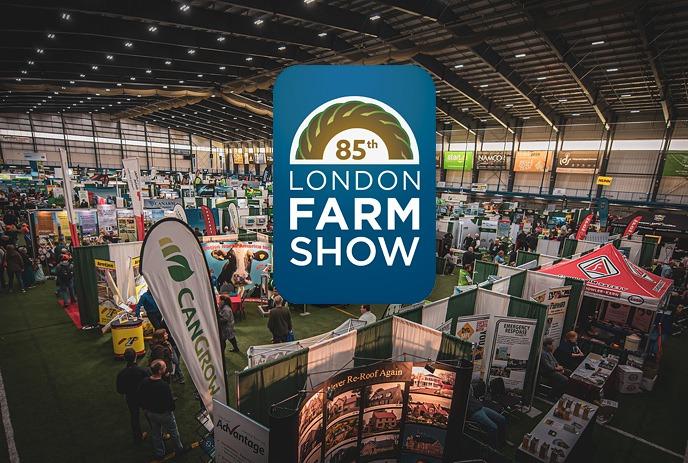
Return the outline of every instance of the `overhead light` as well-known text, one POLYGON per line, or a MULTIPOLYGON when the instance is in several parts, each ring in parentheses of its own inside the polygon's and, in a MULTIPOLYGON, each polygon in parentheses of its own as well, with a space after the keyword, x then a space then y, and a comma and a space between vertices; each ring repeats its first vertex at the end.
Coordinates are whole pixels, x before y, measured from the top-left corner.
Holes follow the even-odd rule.
POLYGON ((87 97, 87 100, 91 100, 91 97, 87 97))
POLYGON ((192 49, 188 49, 187 52, 190 55, 192 55, 196 53, 196 50, 192 49))
POLYGON ((52 92, 56 95, 59 95, 59 92, 56 91, 52 92))
POLYGON ((605 71, 610 72, 614 72, 618 71, 618 68, 609 68, 605 71))
POLYGON ((75 84, 75 81, 71 80, 68 82, 71 84, 75 84))
POLYGON ((131 101, 131 99, 130 98, 126 98, 126 101, 131 101))
POLYGON ((570 115, 575 116, 580 116, 580 113, 573 113, 570 115))
POLYGON ((197 74, 198 79, 199 78, 202 78, 203 76, 203 74, 197 74))
POLYGON ((604 39, 599 41, 595 41, 590 44, 594 46, 596 45, 600 45, 605 43, 604 39))
POLYGON ((207 112, 210 112, 211 110, 212 109, 207 109, 207 112))
POLYGON ((170 65, 173 63, 169 60, 167 60, 163 63, 166 65, 170 65))
POLYGON ((140 99, 141 95, 142 94, 137 94, 137 98, 138 96, 140 99))
POLYGON ((199 113, 196 111, 194 111, 194 115, 197 115, 199 113))
POLYGON ((85 102, 82 100, 80 100, 79 103, 82 104, 85 102))
POLYGON ((112 55, 106 55, 106 59, 111 61, 112 60, 114 59, 114 56, 112 55))
POLYGON ((108 88, 105 89, 107 93, 108 92, 111 90, 108 88))
POLYGON ((221 110, 222 108, 223 110, 226 109, 226 106, 222 106, 221 110))
POLYGON ((504 106, 508 108, 510 107, 513 107, 513 104, 508 104, 504 106))
POLYGON ((621 97, 623 98, 627 98, 633 96, 630 94, 622 94, 621 97))
POLYGON ((537 77, 537 80, 544 80, 547 78, 544 76, 539 76, 541 77, 537 77))
POLYGON ((515 58, 522 58, 526 56, 526 54, 524 53, 519 53, 521 54, 517 54, 516 53, 515 58))
POLYGON ((80 74, 81 79, 82 78, 85 78, 87 76, 84 74, 80 74))
POLYGON ((122 83, 117 83, 116 85, 119 87, 123 86, 122 85, 122 83))
POLYGON ((69 20, 71 19, 71 15, 68 13, 65 12, 61 14, 61 18, 64 20, 69 20))
POLYGON ((37 48, 36 51, 36 53, 41 54, 45 53, 44 52, 44 49, 42 48, 37 48))
POLYGON ((462 68, 465 66, 462 64, 458 64, 453 67, 456 69, 462 68))
POLYGON ((179 6, 179 10, 183 12, 185 12, 189 10, 190 8, 191 7, 187 4, 182 4, 179 6))
POLYGON ((34 65, 35 63, 33 60, 29 60, 27 63, 30 65, 34 65))
POLYGON ((253 60, 253 57, 249 57, 251 56, 247 57, 246 56, 245 60, 250 62, 251 61, 253 60))
MULTIPOLYGON (((166 89, 169 87, 167 85, 162 85, 164 86, 161 88, 166 89)), ((129 101, 129 100, 130 99, 126 100, 129 101)))
POLYGON ((254 21, 254 24, 257 25, 261 25, 264 21, 262 19, 258 19, 254 21))
POLYGON ((375 21, 379 20, 381 16, 376 14, 376 15, 371 16, 370 19, 371 21, 375 21))
POLYGON ((184 83, 184 80, 179 80, 179 83, 182 84, 184 83))
POLYGON ((129 41, 128 41, 124 43, 124 46, 128 48, 131 48, 133 45, 133 43, 129 41))
POLYGON ((282 51, 286 50, 286 46, 283 45, 278 47, 278 51, 282 51))
POLYGON ((306 4, 310 4, 314 2, 316 0, 304 0, 305 5, 306 4))
POLYGON ((49 39, 53 39, 55 38, 55 34, 53 33, 48 33, 47 36, 49 39))
POLYGON ((530 119, 530 116, 526 116, 522 117, 523 120, 527 120, 530 119))
POLYGON ((150 26, 148 29, 149 32, 156 32, 158 30, 157 26, 150 26))
POLYGON ((172 115, 171 118, 175 118, 175 115, 172 115))
POLYGON ((484 84, 480 85, 481 88, 485 88, 489 86, 488 84, 484 84))
POLYGON ((327 32, 322 32, 318 34, 319 37, 323 37, 327 36, 327 32))
POLYGON ((18 82, 21 82, 23 80, 20 78, 16 78, 14 79, 18 82))
POLYGON ((630 113, 638 113, 641 111, 639 110, 631 110, 630 113))
POLYGON ((28 71, 24 70, 21 70, 21 74, 25 75, 29 72, 28 71))
POLYGON ((97 65, 93 65, 91 66, 92 70, 98 70, 98 66, 97 65))
POLYGON ((130 78, 131 81, 135 81, 137 79, 133 76, 131 77, 130 78))
POLYGON ((224 42, 226 39, 226 37, 221 35, 222 36, 218 36, 217 39, 218 42, 224 42))
POLYGON ((146 69, 146 71, 144 71, 148 74, 151 74, 152 72, 152 70, 150 69, 146 69))
POLYGON ((562 102, 566 102, 569 100, 565 99, 560 99, 557 101, 564 103, 562 102))

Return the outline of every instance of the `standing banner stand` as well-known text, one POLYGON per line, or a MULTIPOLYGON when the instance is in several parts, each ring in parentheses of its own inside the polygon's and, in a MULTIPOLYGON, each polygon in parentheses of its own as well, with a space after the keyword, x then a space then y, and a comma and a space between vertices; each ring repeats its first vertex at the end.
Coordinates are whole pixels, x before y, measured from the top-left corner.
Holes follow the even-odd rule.
POLYGON ((145 232, 143 213, 142 182, 138 158, 126 158, 122 160, 123 168, 123 172, 126 176, 135 219, 136 220, 137 240, 143 240, 145 232))
POLYGON ((61 168, 62 172, 63 185, 65 204, 68 219, 71 242, 73 247, 77 247, 80 245, 76 225, 76 216, 73 204, 73 198, 74 192, 70 173, 69 171, 67 155, 64 149, 59 148, 61 168))

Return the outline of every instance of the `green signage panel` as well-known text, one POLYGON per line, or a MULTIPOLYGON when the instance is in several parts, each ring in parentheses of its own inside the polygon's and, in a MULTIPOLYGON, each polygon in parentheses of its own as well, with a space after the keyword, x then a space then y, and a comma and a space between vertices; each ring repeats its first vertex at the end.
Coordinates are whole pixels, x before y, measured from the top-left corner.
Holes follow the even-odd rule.
POLYGON ((666 159, 663 170, 663 176, 688 177, 688 151, 668 151, 666 157, 666 159))
POLYGON ((444 157, 444 169, 449 170, 460 170, 469 171, 473 169, 474 152, 470 151, 446 151, 443 153, 444 157))

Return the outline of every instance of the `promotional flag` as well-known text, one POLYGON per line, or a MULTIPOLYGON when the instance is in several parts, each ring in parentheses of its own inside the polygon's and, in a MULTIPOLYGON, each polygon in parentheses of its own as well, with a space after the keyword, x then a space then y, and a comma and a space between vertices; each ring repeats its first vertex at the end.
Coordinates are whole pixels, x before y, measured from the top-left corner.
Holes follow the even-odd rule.
POLYGON ((583 240, 587 234, 588 230, 589 227, 592 222, 593 218, 593 214, 588 214, 581 223, 578 229, 578 231, 575 238, 577 240, 583 240))
POLYGON ((642 216, 638 215, 639 216, 634 217, 628 224, 623 233, 622 237, 625 237, 633 235, 636 231, 642 219, 642 216))
POLYGON ((167 218, 156 223, 146 235, 141 252, 140 269, 175 341, 187 366, 190 375, 206 408, 212 413, 212 399, 226 403, 226 388, 222 352, 220 348, 215 301, 208 268, 200 245, 191 229, 179 219, 167 218))
POLYGON ((175 217, 185 223, 188 223, 188 221, 184 208, 181 204, 176 204, 173 210, 173 212, 175 217))
POLYGON ((73 204, 73 200, 74 192, 68 165, 66 153, 64 149, 60 148, 59 150, 62 173, 65 204, 67 215, 72 246, 79 246, 79 242, 76 225, 76 216, 73 204))
POLYGON ((137 239, 142 240, 144 236, 143 203, 141 194, 142 184, 139 162, 138 158, 126 158, 122 160, 124 173, 126 176, 133 209, 137 228, 137 239))
POLYGON ((203 204, 200 208, 202 217, 204 221, 206 234, 208 236, 213 236, 217 235, 217 230, 214 217, 210 208, 203 204))

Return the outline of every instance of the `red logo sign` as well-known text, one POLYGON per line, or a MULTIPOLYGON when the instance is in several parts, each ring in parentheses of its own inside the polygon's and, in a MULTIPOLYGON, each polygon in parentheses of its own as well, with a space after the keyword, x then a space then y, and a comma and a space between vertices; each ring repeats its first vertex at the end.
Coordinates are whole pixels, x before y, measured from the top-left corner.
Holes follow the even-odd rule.
POLYGON ((624 231, 622 237, 626 237, 632 235, 637 229, 642 219, 642 216, 635 216, 629 223, 624 231))
POLYGON ((577 265, 580 270, 590 279, 599 279, 608 277, 619 274, 620 272, 607 256, 599 256, 592 259, 582 262, 577 265))

